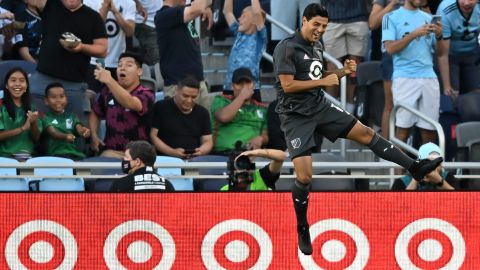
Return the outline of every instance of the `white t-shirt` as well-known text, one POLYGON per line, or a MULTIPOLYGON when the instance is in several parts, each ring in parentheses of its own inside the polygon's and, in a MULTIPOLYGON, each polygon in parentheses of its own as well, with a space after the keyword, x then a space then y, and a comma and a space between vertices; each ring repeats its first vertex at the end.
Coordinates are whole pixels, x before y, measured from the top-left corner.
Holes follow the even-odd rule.
MULTIPOLYGON (((146 21, 145 24, 153 28, 155 28, 154 22, 154 18, 156 13, 163 5, 163 0, 140 0, 141 3, 144 8, 147 12, 148 16, 146 21)), ((138 13, 137 12, 135 19, 136 19, 136 23, 143 23, 143 17, 138 13)))
MULTIPOLYGON (((118 62, 118 58, 120 54, 124 52, 126 48, 125 33, 118 24, 112 11, 107 12, 107 18, 105 24, 108 40, 108 47, 107 56, 105 59, 105 67, 113 68, 117 67, 118 62)), ((135 2, 131 0, 113 0, 113 2, 116 7, 120 12, 125 21, 135 21, 135 13, 136 11, 135 2)), ((84 0, 83 3, 98 12, 102 6, 103 0, 84 0)), ((97 58, 91 57, 91 64, 95 65, 97 58)))

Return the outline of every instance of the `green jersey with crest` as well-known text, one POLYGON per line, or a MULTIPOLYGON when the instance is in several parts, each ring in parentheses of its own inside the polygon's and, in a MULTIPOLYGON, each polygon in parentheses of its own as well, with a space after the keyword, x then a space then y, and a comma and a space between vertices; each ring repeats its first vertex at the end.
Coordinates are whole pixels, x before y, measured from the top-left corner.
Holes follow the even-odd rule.
MULTIPOLYGON (((72 134, 78 136, 76 129, 76 125, 81 123, 79 119, 74 114, 67 112, 57 115, 49 112, 42 118, 43 124, 46 130, 50 126, 54 127, 57 131, 66 134, 72 134)), ((81 158, 85 158, 85 154, 79 150, 75 142, 69 142, 65 140, 57 140, 48 136, 47 137, 47 154, 52 156, 56 155, 67 154, 77 156, 81 158)))

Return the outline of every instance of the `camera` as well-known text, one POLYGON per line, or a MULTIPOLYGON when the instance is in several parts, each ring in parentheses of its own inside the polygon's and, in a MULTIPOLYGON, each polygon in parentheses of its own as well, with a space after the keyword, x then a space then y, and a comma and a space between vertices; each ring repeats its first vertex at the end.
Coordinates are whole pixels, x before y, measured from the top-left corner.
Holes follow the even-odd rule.
POLYGON ((229 176, 229 182, 230 190, 235 190, 235 186, 241 182, 247 181, 249 183, 253 181, 253 177, 249 171, 255 170, 255 163, 251 162, 248 156, 239 155, 247 149, 243 147, 241 141, 237 141, 235 144, 235 149, 230 153, 229 158, 227 165, 228 172, 229 176))

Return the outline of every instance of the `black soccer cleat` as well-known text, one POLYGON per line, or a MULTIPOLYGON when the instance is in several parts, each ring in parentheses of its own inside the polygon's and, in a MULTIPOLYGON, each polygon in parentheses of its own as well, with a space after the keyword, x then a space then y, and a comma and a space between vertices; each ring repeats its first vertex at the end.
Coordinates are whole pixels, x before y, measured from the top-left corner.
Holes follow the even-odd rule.
POLYGON ((311 255, 313 251, 312 250, 311 237, 310 239, 309 226, 307 225, 305 226, 299 226, 297 227, 298 241, 298 246, 301 252, 305 255, 311 255))
POLYGON ((421 181, 425 176, 431 172, 436 168, 443 162, 443 158, 442 157, 438 157, 437 159, 431 160, 427 159, 417 160, 412 164, 408 170, 411 174, 413 178, 419 181, 421 181))

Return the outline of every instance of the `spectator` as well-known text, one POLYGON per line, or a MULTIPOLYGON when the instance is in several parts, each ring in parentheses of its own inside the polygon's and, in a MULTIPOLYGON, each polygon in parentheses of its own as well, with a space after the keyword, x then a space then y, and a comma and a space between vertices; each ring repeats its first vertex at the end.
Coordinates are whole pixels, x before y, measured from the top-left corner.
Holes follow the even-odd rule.
POLYGON ((38 119, 38 113, 30 100, 30 94, 28 76, 26 72, 19 68, 13 68, 6 74, 4 84, 4 96, 0 110, 0 156, 9 157, 18 153, 32 154, 34 151, 34 143, 39 140, 41 132, 41 123, 38 119))
MULTIPOLYGON (((271 0, 270 2, 271 16, 276 20, 283 24, 292 30, 297 29, 297 25, 301 25, 301 20, 303 11, 308 4, 318 2, 318 0, 271 0)), ((271 35, 272 40, 278 41, 284 39, 289 35, 285 31, 272 24, 271 35)))
POLYGON ((208 110, 196 103, 199 93, 199 83, 194 77, 187 77, 178 83, 175 94, 173 98, 160 101, 155 104, 152 117, 152 127, 150 133, 150 138, 159 154, 177 157, 185 159, 192 157, 209 154, 213 146, 210 117, 208 110))
POLYGON ((257 191, 274 190, 276 182, 279 178, 282 166, 286 156, 284 151, 273 149, 256 149, 254 150, 246 151, 237 156, 232 162, 231 160, 229 166, 230 171, 229 184, 221 188, 221 191, 257 191), (259 157, 271 159, 270 163, 260 169, 255 169, 255 163, 252 163, 250 159, 255 157, 259 157))
POLYGON ((156 12, 161 8, 163 4, 163 0, 136 0, 137 10, 141 10, 141 12, 137 12, 135 19, 136 24, 135 27, 135 36, 139 43, 139 53, 145 64, 150 66, 154 65, 160 61, 159 52, 157 42, 157 36, 155 28, 154 19, 156 12))
POLYGON ((155 148, 145 141, 133 141, 127 144, 124 156, 122 162, 122 171, 128 175, 122 178, 115 180, 110 190, 114 192, 153 191, 157 192, 168 191, 174 191, 173 185, 166 179, 156 173, 153 168, 156 158, 155 148))
POLYGON ((459 94, 463 94, 480 88, 480 74, 478 69, 478 65, 480 58, 478 38, 478 34, 480 30, 480 8, 477 1, 473 0, 443 0, 437 10, 437 14, 442 16, 442 39, 439 44, 443 51, 447 51, 449 54, 444 54, 438 57, 438 64, 443 84, 443 94, 456 98, 459 94))
POLYGON ((99 13, 104 22, 108 38, 108 47, 107 54, 105 59, 100 59, 92 57, 90 62, 89 71, 87 76, 89 89, 98 93, 102 90, 103 86, 99 81, 95 80, 93 75, 97 62, 101 62, 105 69, 109 70, 115 80, 117 79, 116 75, 116 71, 119 55, 126 51, 126 37, 132 37, 135 30, 135 2, 128 0, 84 0, 83 3, 99 13))
POLYGON ((264 24, 265 20, 265 14, 261 8, 259 0, 251 0, 251 6, 244 8, 241 16, 238 22, 233 13, 233 0, 226 0, 224 6, 223 12, 226 20, 231 31, 235 37, 235 40, 229 56, 227 76, 224 85, 224 93, 228 94, 232 94, 231 80, 233 71, 241 67, 246 67, 250 69, 256 79, 255 84, 255 88, 258 92, 260 88, 260 73, 259 69, 260 61, 262 57, 262 53, 265 49, 267 38, 267 32, 264 24))
MULTIPOLYGON (((393 100, 391 86, 392 88, 392 83, 393 63, 392 56, 386 52, 382 52, 382 71, 385 101, 381 124, 381 133, 384 138, 389 138, 389 124, 390 114, 393 108, 393 100)), ((399 8, 404 4, 404 0, 374 0, 372 9, 369 18, 369 26, 372 31, 380 28, 382 23, 382 19, 384 15, 390 12, 399 8)))
POLYGON ((49 110, 42 119, 43 123, 42 125, 47 135, 47 148, 46 154, 49 156, 56 156, 68 158, 73 160, 77 160, 85 158, 85 154, 78 148, 75 142, 78 135, 84 138, 90 137, 90 130, 82 125, 77 116, 64 110, 68 102, 63 85, 59 83, 53 83, 48 85, 45 91, 45 102, 48 106, 49 110))
POLYGON ((13 42, 15 36, 16 30, 14 27, 15 24, 11 22, 14 20, 14 14, 4 8, 0 8, 0 58, 5 59, 11 58, 13 42))
MULTIPOLYGON (((419 9, 425 5, 425 0, 407 0, 402 7, 390 13, 383 17, 382 41, 387 52, 393 56, 393 63, 394 69, 392 77, 392 91, 394 104, 401 103, 417 110, 433 120, 438 121, 440 100, 439 84, 433 68, 432 50, 436 44, 436 39, 441 38, 442 27, 440 23, 436 24, 429 23, 433 17, 419 9)), ((421 135, 423 143, 434 141, 436 134, 432 125, 425 121, 416 117, 404 109, 399 109, 396 115, 396 137, 404 141, 408 138, 409 130, 414 124, 421 129, 421 135)), ((440 55, 446 52, 438 51, 440 55)))
POLYGON ((267 108, 262 104, 252 99, 253 92, 255 85, 254 83, 255 79, 248 68, 240 68, 234 71, 232 79, 233 96, 216 96, 212 104, 211 110, 212 124, 214 132, 214 151, 219 154, 231 152, 235 147, 236 141, 241 141, 242 145, 248 149, 257 149, 268 143, 267 128, 267 108))
POLYGON ((142 63, 138 55, 128 52, 120 54, 117 70, 118 81, 114 80, 109 71, 99 66, 95 71, 95 78, 106 85, 101 92, 94 106, 89 118, 91 133, 92 131, 91 147, 93 151, 98 153, 102 150, 101 156, 122 158, 124 154, 126 144, 131 141, 136 140, 147 140, 149 121, 147 116, 154 100, 154 93, 140 84, 140 77, 142 73, 142 63), (100 140, 97 133, 100 118, 106 119, 106 133, 104 141, 100 140))
MULTIPOLYGON (((414 179, 411 175, 407 175, 395 180, 391 190, 454 190, 458 182, 455 178, 453 172, 446 172, 440 164, 435 170, 441 175, 441 180, 439 181, 427 175, 424 179, 420 180, 414 179)), ((423 145, 419 148, 418 157, 420 159, 428 159, 432 160, 438 157, 443 157, 443 154, 441 150, 436 144, 432 143, 428 143, 423 145)))
MULTIPOLYGON (((329 15, 329 20, 328 27, 323 37, 324 44, 326 52, 337 59, 342 63, 346 59, 354 60, 357 64, 361 62, 366 54, 368 46, 368 18, 369 14, 368 10, 367 1, 349 0, 336 0, 334 1, 320 0, 320 3, 326 7, 329 15)), ((349 75, 350 80, 347 80, 347 105, 346 110, 350 112, 354 110, 353 100, 356 83, 355 79, 356 75, 355 72, 349 75)), ((333 96, 338 96, 338 87, 329 87, 325 89, 333 96)), ((338 68, 333 63, 327 62, 328 70, 334 70, 338 68)))
POLYGON ((74 101, 68 104, 67 109, 75 114, 82 120, 86 119, 85 111, 90 111, 90 105, 85 95, 88 68, 91 56, 98 57, 105 57, 107 52, 107 37, 104 23, 99 14, 87 6, 82 4, 82 0, 35 0, 32 5, 39 13, 42 20, 42 39, 38 61, 37 72, 33 74, 30 80, 32 87, 32 95, 38 108, 45 108, 44 99, 44 89, 52 82, 60 82, 65 88, 68 99, 74 101), (63 34, 69 32, 81 40, 73 39, 72 35, 67 38, 63 38, 63 34))
POLYGON ((42 21, 40 15, 34 6, 32 0, 26 0, 26 9, 22 10, 16 17, 17 22, 24 22, 24 28, 15 38, 15 43, 13 47, 13 51, 12 55, 13 59, 17 59, 29 61, 33 63, 37 63, 38 56, 39 56, 41 40, 42 35, 41 30, 42 21))
POLYGON ((173 97, 177 83, 182 79, 188 76, 193 76, 200 81, 200 93, 198 103, 209 109, 208 91, 207 86, 204 80, 202 60, 201 58, 199 34, 197 32, 194 25, 194 19, 201 16, 203 20, 208 19, 209 30, 213 22, 212 19, 212 12, 209 6, 212 0, 196 0, 189 6, 184 6, 185 0, 164 0, 164 5, 157 13, 155 17, 155 25, 157 33, 157 40, 159 51, 161 72, 165 82, 164 91, 165 96, 173 97))

